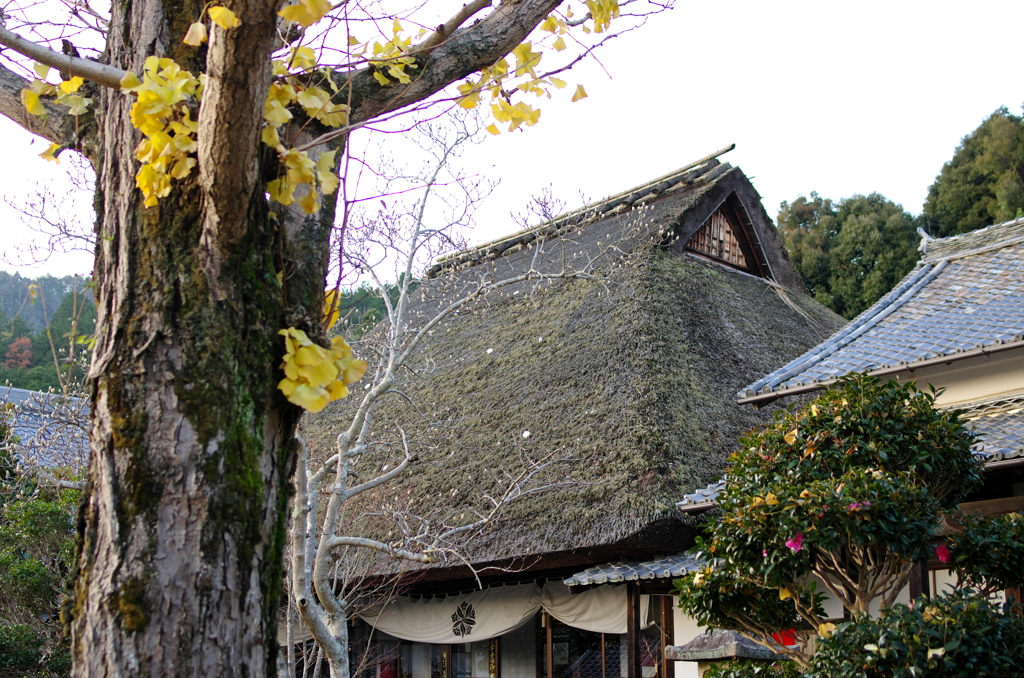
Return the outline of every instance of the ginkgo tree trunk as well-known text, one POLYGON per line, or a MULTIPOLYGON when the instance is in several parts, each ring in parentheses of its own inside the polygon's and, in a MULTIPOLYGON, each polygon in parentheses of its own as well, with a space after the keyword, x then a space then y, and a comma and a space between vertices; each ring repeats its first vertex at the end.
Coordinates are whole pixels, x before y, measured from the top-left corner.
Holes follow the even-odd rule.
MULTIPOLYGON (((75 4, 74 18, 91 17, 104 42, 95 59, 79 57, 68 41, 60 53, 23 37, 43 35, 55 21, 46 6, 28 8, 17 26, 9 14, 0 34, 9 66, 0 66, 0 113, 52 143, 46 158, 71 150, 87 156, 95 170, 97 332, 90 374, 92 413, 91 458, 79 525, 79 559, 64 617, 71 625, 75 676, 262 676, 273 672, 290 477, 295 464, 294 430, 303 406, 316 408, 344 391, 325 376, 346 360, 324 337, 322 309, 335 207, 333 164, 351 131, 432 101, 458 98, 464 108, 487 103, 495 120, 512 128, 535 123, 540 112, 516 97, 562 88, 565 82, 537 70, 543 45, 561 52, 572 27, 601 33, 620 12, 615 0, 592 0, 575 15, 557 10, 561 0, 473 0, 436 28, 411 38, 395 17, 406 8, 380 8, 377 17, 354 5, 302 0, 284 8, 282 0, 227 0, 214 7, 190 1, 138 0, 112 3, 109 16, 100 16, 86 3, 75 4), (318 346, 325 356, 316 375, 280 388, 286 345, 294 350, 318 346), (336 61, 321 69, 310 46, 314 32, 336 61), (53 67, 61 79, 39 67, 31 78, 30 61, 53 67), (373 33, 360 44, 352 25, 373 33), (527 39, 539 25, 544 41, 527 39), (457 93, 442 90, 465 78, 457 93)), ((579 41, 576 57, 592 48, 579 41)))

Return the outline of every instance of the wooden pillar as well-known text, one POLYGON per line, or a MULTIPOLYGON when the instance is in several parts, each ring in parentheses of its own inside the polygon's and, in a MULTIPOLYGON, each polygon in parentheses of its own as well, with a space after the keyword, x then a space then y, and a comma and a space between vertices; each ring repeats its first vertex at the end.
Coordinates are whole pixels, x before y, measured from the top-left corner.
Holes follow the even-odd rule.
POLYGON ((637 582, 627 582, 627 678, 642 678, 640 635, 640 592, 637 582))
POLYGON ((661 665, 660 678, 673 678, 674 674, 674 662, 667 657, 666 648, 674 643, 674 598, 671 596, 659 596, 660 602, 659 611, 660 615, 659 619, 661 632, 661 665))
POLYGON ((553 642, 552 619, 550 615, 546 612, 542 612, 542 618, 546 631, 546 672, 547 678, 553 678, 553 642))

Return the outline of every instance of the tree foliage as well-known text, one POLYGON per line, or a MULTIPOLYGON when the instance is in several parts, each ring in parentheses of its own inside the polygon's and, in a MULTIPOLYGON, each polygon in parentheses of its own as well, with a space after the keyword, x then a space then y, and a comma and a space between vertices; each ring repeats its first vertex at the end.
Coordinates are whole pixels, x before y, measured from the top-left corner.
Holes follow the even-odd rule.
POLYGON ((951 160, 945 163, 929 190, 923 211, 929 233, 937 237, 945 237, 971 231, 996 223, 1024 216, 1024 118, 1013 114, 1005 107, 1001 107, 984 120, 980 126, 962 139, 951 160))
POLYGON ((892 288, 914 265, 918 257, 917 220, 895 203, 876 193, 867 196, 857 195, 835 202, 812 192, 809 199, 803 196, 781 204, 777 224, 791 258, 808 288, 818 301, 847 318, 852 318, 865 310, 892 288))
POLYGON ((811 677, 842 676, 852 678, 973 678, 980 676, 1008 678, 1024 675, 1024 619, 968 589, 933 598, 921 595, 910 604, 897 604, 885 610, 877 620, 863 614, 851 622, 842 624, 831 637, 822 642, 814 658, 811 677))
POLYGON ((971 453, 973 436, 954 411, 935 411, 933 393, 857 375, 828 390, 802 409, 778 412, 771 424, 740 439, 741 449, 730 457, 729 480, 718 502, 723 514, 711 523, 711 538, 698 544, 707 567, 677 582, 681 608, 704 624, 740 632, 807 665, 808 654, 784 648, 769 636, 793 618, 798 637, 827 636, 836 628, 821 612, 821 585, 853 615, 867 614, 873 601, 890 607, 907 581, 913 565, 934 555, 934 537, 941 515, 952 510, 981 480, 981 466, 971 453))
POLYGON ((737 662, 707 674, 719 678, 855 676, 865 678, 932 676, 1019 676, 1024 669, 1024 652, 1020 643, 1024 627, 1016 601, 1001 607, 985 599, 985 595, 1024 584, 1024 518, 1017 514, 988 518, 961 515, 957 506, 981 481, 981 463, 971 455, 972 436, 954 411, 935 411, 933 393, 857 375, 838 384, 802 408, 778 412, 771 424, 741 439, 742 448, 730 458, 729 480, 719 502, 723 514, 710 523, 711 537, 698 543, 707 566, 677 582, 681 608, 709 627, 735 630, 794 661, 765 664, 737 662), (917 599, 908 605, 895 604, 896 595, 906 585, 911 565, 937 558, 958 575, 953 592, 917 599), (847 609, 849 621, 823 619, 819 583, 847 609), (802 648, 783 648, 771 633, 793 627, 802 648), (954 526, 941 537, 943 524, 954 526), (874 602, 882 613, 873 619, 874 602), (812 655, 810 639, 818 635, 812 655))
POLYGON ((78 491, 44 486, 22 473, 18 466, 5 409, 0 422, 0 556, 0 666, 23 670, 45 670, 65 675, 70 667, 70 656, 59 618, 59 609, 64 596, 64 585, 74 560, 74 515, 80 495, 78 491))

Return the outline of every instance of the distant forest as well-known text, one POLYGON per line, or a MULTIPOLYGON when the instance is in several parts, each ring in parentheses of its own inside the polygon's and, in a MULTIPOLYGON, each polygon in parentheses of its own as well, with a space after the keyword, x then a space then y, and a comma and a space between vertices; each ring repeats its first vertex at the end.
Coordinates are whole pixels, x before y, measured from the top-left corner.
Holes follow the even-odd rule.
POLYGON ((781 204, 777 224, 791 258, 812 295, 821 303, 850 320, 867 309, 911 271, 919 258, 919 227, 932 237, 949 237, 1024 216, 1024 119, 1003 107, 990 114, 980 126, 962 139, 952 158, 944 164, 930 188, 920 216, 913 216, 900 205, 877 193, 857 194, 837 201, 812 193, 781 204))
POLYGON ((84 373, 82 360, 87 360, 89 351, 86 340, 95 330, 95 308, 88 280, 79 276, 27 278, 19 274, 0 271, 0 384, 33 390, 62 389, 57 370, 80 381, 84 373), (70 366, 71 358, 75 358, 75 366, 70 366))
MULTIPOLYGON (((32 390, 62 389, 56 366, 66 374, 72 349, 71 342, 75 337, 74 355, 79 364, 72 376, 80 381, 85 374, 81 361, 90 355, 87 340, 94 333, 96 312, 88 279, 70 276, 59 278, 45 276, 35 279, 0 271, 0 384, 32 390), (72 337, 73 319, 77 313, 78 322, 72 337), (36 286, 34 296, 31 289, 32 284, 36 286), (49 336, 46 330, 49 319, 49 336)), ((341 321, 334 331, 346 334, 356 339, 386 316, 384 297, 375 289, 365 285, 356 289, 342 292, 341 321)), ((387 287, 391 301, 397 300, 399 288, 397 284, 387 287)))

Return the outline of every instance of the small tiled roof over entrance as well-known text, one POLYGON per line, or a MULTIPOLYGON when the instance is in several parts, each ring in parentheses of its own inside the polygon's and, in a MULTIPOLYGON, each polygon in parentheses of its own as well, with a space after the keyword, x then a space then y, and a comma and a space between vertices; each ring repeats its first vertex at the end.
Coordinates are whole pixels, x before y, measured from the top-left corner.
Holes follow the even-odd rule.
POLYGON ((892 374, 908 366, 915 368, 1024 346, 1024 218, 944 239, 924 239, 922 260, 892 291, 826 341, 767 376, 747 386, 738 393, 739 403, 758 404, 785 395, 815 390, 849 373, 866 371, 878 375, 892 374))
POLYGON ((975 453, 990 463, 1021 457, 1024 457, 1024 391, 1014 394, 998 397, 975 403, 962 415, 969 420, 980 440, 979 444, 975 447, 975 453))
POLYGON ((621 583, 633 581, 678 578, 689 572, 695 571, 702 566, 699 562, 684 554, 678 554, 651 561, 632 563, 617 562, 591 567, 564 580, 565 586, 585 586, 621 583))

